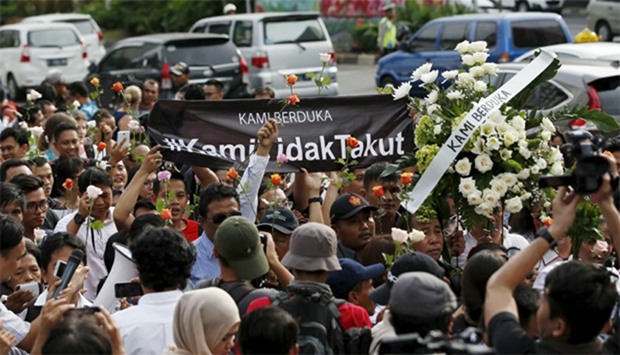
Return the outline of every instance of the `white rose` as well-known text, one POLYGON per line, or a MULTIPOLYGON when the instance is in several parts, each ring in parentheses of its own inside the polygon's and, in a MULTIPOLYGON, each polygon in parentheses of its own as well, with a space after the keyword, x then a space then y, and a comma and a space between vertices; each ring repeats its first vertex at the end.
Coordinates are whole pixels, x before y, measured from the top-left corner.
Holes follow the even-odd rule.
POLYGON ((526 148, 519 148, 519 151, 520 155, 526 159, 528 159, 530 158, 532 154, 530 150, 526 148))
POLYGON ((96 126, 96 121, 94 120, 92 120, 87 122, 87 128, 90 129, 94 129, 96 126))
MULTIPOLYGON (((485 52, 477 52, 472 55, 475 64, 484 64, 489 56, 490 55, 485 52)), ((482 68, 481 69, 484 73, 484 69, 482 68)))
POLYGON ((538 174, 540 171, 540 167, 537 165, 532 165, 530 168, 530 172, 533 174, 538 174))
POLYGON ((411 78, 415 81, 420 80, 421 76, 424 74, 429 73, 432 67, 432 63, 425 63, 419 67, 412 73, 411 78))
POLYGON ((76 109, 77 109, 82 105, 78 102, 80 101, 74 100, 72 103, 72 107, 76 109))
POLYGON ((394 100, 398 100, 409 95, 410 89, 411 91, 412 86, 410 82, 405 82, 400 84, 398 88, 396 88, 392 94, 394 100))
POLYGON ((551 141, 552 133, 546 130, 543 130, 541 133, 541 139, 545 142, 551 141))
POLYGON ((516 130, 521 131, 525 130, 526 123, 524 119, 523 118, 519 116, 514 116, 516 117, 513 117, 510 123, 516 130))
POLYGON ((486 41, 474 41, 476 42, 472 42, 469 46, 469 50, 473 52, 485 52, 488 50, 486 41))
POLYGON ((518 197, 514 197, 512 198, 507 200, 505 204, 505 208, 507 212, 512 213, 518 213, 523 207, 522 200, 518 197))
POLYGON ((553 133, 556 132, 556 128, 552 122, 546 117, 543 117, 541 122, 541 126, 546 130, 553 133))
POLYGON ((487 90, 487 85, 485 82, 481 81, 476 81, 474 84, 474 91, 479 92, 486 92, 487 90))
POLYGON ((35 101, 41 98, 42 98, 42 96, 38 91, 34 90, 30 90, 29 94, 30 98, 29 102, 30 101, 35 101))
POLYGON ((437 90, 433 90, 426 96, 425 100, 427 104, 431 105, 436 103, 438 98, 438 94, 439 94, 437 90))
POLYGON ((87 188, 86 192, 89 199, 95 199, 102 194, 103 194, 103 191, 99 188, 95 186, 91 185, 90 184, 87 188))
POLYGON ((449 71, 445 71, 441 73, 442 77, 446 80, 454 80, 457 76, 459 72, 458 70, 451 70, 449 71))
POLYGON ((35 127, 30 128, 30 130, 33 136, 35 137, 39 137, 43 134, 44 130, 43 128, 39 126, 35 126, 35 127))
POLYGON ((46 235, 45 231, 44 231, 37 227, 37 228, 34 229, 34 234, 35 240, 34 240, 37 245, 40 245, 43 241, 45 239, 46 235))
POLYGON ((129 121, 128 126, 129 130, 130 130, 134 131, 139 129, 140 127, 140 123, 137 121, 132 119, 132 120, 129 121))
POLYGON ((434 70, 432 71, 421 75, 420 79, 422 82, 423 83, 419 85, 422 86, 434 83, 438 76, 438 70, 434 70))
POLYGON ((497 76, 498 71, 498 67, 496 63, 486 63, 482 64, 482 66, 485 71, 486 75, 490 75, 497 76))
POLYGON ((502 149, 501 151, 500 149, 500 155, 501 159, 505 161, 511 158, 512 156, 512 151, 506 149, 502 149))
POLYGON ((523 201, 527 201, 531 198, 532 194, 528 192, 527 192, 522 195, 521 195, 520 199, 523 201))
POLYGON ((474 210, 477 214, 485 216, 489 218, 492 218, 493 206, 488 203, 484 202, 482 202, 476 206, 474 210))
POLYGON ((109 168, 110 166, 106 160, 101 160, 96 163, 96 165, 97 167, 103 170, 107 170, 108 166, 109 168))
POLYGON ((421 241, 425 239, 426 236, 424 232, 414 229, 408 234, 408 239, 414 244, 421 241))
POLYGON ((518 178, 516 174, 512 173, 503 173, 505 174, 501 174, 501 181, 503 181, 508 187, 512 187, 514 185, 518 182, 518 178))
POLYGON ((517 174, 517 178, 520 180, 525 180, 529 178, 530 174, 530 170, 526 168, 527 169, 523 169, 517 174))
POLYGON ((325 64, 329 63, 331 59, 331 55, 328 53, 321 53, 319 54, 320 58, 320 61, 325 64))
POLYGON ((461 54, 468 53, 470 50, 470 42, 466 40, 465 40, 461 42, 455 47, 455 50, 461 54))
POLYGON ((547 168, 547 164, 548 165, 546 160, 542 158, 540 158, 537 160, 537 164, 541 170, 543 170, 547 168))
POLYGON ((475 181, 471 178, 461 178, 459 185, 459 190, 464 197, 466 197, 471 193, 476 190, 475 181))
POLYGON ((439 109, 439 105, 435 104, 432 104, 427 106, 427 113, 428 115, 432 115, 435 111, 439 109))
POLYGON ((462 92, 459 90, 452 90, 454 91, 449 91, 446 95, 447 98, 451 100, 457 100, 462 98, 463 96, 462 92))
POLYGON ((563 156, 561 152, 558 148, 552 148, 551 153, 549 160, 552 164, 553 163, 559 162, 563 160, 563 156))
POLYGON ((491 137, 487 139, 487 146, 491 151, 495 150, 499 150, 501 143, 497 137, 491 137))
POLYGON ((471 193, 467 196, 468 205, 474 206, 478 205, 483 202, 481 194, 479 191, 476 191, 471 193))
POLYGON ((491 190, 492 190, 501 196, 504 196, 508 190, 508 186, 502 181, 500 180, 496 180, 491 183, 491 190))
POLYGON ((471 168, 471 163, 467 157, 463 158, 458 161, 457 162, 454 167, 456 172, 462 176, 466 176, 470 174, 471 168))
POLYGON ((484 173, 491 170, 493 166, 493 162, 488 154, 482 154, 478 155, 475 159, 475 166, 478 171, 482 173, 484 173))
POLYGON ((481 135, 486 136, 488 136, 496 134, 495 126, 497 126, 492 122, 487 120, 486 122, 481 125, 480 130, 481 135))
POLYGON ((550 174, 553 175, 561 175, 565 172, 564 171, 562 163, 558 162, 554 163, 553 163, 550 170, 550 174))
POLYGON ((391 235, 393 240, 400 243, 404 243, 407 240, 408 236, 407 232, 404 230, 397 228, 392 228, 391 231, 392 231, 391 235))
POLYGON ((500 195, 495 191, 491 189, 488 188, 483 190, 483 192, 482 197, 484 202, 488 203, 492 206, 495 206, 499 200, 500 199, 500 195))
POLYGON ((18 126, 20 129, 24 130, 28 130, 29 127, 28 126, 24 121, 19 121, 18 126))
POLYGON ((467 66, 470 67, 476 65, 476 62, 473 55, 469 54, 466 54, 462 56, 462 63, 467 66))
POLYGON ((435 124, 433 132, 435 136, 436 135, 437 135, 441 134, 442 130, 442 129, 441 125, 436 125, 435 124))

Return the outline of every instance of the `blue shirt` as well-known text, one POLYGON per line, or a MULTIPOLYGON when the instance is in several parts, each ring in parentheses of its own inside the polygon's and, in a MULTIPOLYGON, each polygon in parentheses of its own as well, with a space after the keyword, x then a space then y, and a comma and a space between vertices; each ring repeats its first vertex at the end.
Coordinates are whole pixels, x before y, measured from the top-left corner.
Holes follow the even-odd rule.
POLYGON ((196 259, 191 271, 190 281, 192 286, 196 285, 200 280, 213 279, 220 276, 221 270, 218 262, 213 253, 214 245, 212 241, 207 237, 204 231, 201 236, 195 241, 193 243, 196 249, 196 259))
POLYGON ((84 104, 79 107, 80 111, 82 111, 87 117, 89 121, 94 119, 94 115, 99 109, 96 103, 96 102, 91 100, 84 104))

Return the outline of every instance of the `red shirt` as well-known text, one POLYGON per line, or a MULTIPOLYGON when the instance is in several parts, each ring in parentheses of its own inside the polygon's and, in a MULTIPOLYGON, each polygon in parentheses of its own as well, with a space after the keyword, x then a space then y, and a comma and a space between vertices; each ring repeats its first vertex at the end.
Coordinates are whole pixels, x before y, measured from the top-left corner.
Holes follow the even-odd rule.
MULTIPOLYGON (((338 307, 338 311, 342 314, 338 320, 344 332, 345 330, 357 327, 366 327, 373 328, 367 311, 363 308, 354 304, 346 302, 338 307)), ((251 302, 247 309, 246 315, 257 309, 271 305, 271 301, 269 297, 261 297, 251 302)))
POLYGON ((195 240, 199 237, 199 225, 196 221, 185 219, 182 220, 186 223, 186 228, 182 230, 182 233, 189 242, 193 242, 195 240))

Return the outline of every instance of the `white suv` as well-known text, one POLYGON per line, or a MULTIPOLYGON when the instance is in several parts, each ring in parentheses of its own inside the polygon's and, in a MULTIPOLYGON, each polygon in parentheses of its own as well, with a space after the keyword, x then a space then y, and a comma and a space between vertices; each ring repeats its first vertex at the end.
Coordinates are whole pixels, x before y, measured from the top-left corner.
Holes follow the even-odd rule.
POLYGON ((511 9, 517 12, 538 11, 543 11, 554 12, 560 14, 563 8, 565 0, 499 0, 495 2, 498 3, 497 7, 499 7, 500 1, 503 9, 511 9))
POLYGON ((14 100, 22 97, 25 89, 39 86, 50 70, 60 70, 67 82, 83 80, 88 72, 88 56, 85 44, 81 39, 78 31, 74 25, 65 23, 19 23, 0 27, 0 78, 7 86, 10 97, 14 100))
POLYGON ((95 64, 98 64, 101 59, 105 56, 106 52, 104 45, 104 38, 103 33, 98 25, 92 17, 88 14, 66 13, 59 13, 55 14, 51 14, 28 17, 21 21, 25 23, 32 23, 36 22, 43 23, 60 23, 58 22, 70 23, 76 26, 87 46, 89 60, 95 64))

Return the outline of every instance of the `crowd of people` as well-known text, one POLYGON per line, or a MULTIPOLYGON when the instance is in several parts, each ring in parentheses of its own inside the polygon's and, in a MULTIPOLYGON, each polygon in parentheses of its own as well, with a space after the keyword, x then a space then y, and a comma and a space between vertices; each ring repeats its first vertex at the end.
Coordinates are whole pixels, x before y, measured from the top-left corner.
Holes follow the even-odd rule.
MULTIPOLYGON (((576 253, 569 232, 582 197, 566 187, 559 188, 552 205, 553 222, 544 228, 535 204, 514 215, 498 209, 488 223, 465 230, 458 225, 458 205, 448 216, 426 208, 412 215, 401 207, 402 190, 415 167, 389 173, 387 161, 351 169, 355 178, 344 184, 337 172, 278 174, 276 179, 266 171, 279 131, 276 120, 268 120, 256 133, 257 148, 244 171, 218 170, 164 161, 160 148, 144 138, 144 124, 159 95, 158 82, 151 80, 126 88, 114 112, 101 109, 91 97, 85 82, 65 83, 60 73, 52 73, 21 107, 6 101, 2 102, 3 128, 0 134, 0 354, 79 354, 201 354, 394 353, 462 351, 476 353, 619 353, 618 262, 614 245, 620 245, 620 214, 614 200, 618 167, 613 157, 605 156, 610 165, 596 193, 588 197, 601 211, 600 231, 607 241, 584 240, 576 253), (134 284, 139 292, 116 298, 111 305, 101 301, 110 284, 134 284), (418 230, 424 234, 405 252, 393 237, 394 230, 418 230), (131 252, 131 267, 121 266, 119 247, 131 252), (130 143, 121 138, 121 131, 131 131, 130 143)), ((224 98, 222 83, 211 79, 203 85, 188 85, 188 66, 180 62, 172 68, 174 100, 211 100, 224 98)), ((605 149, 620 159, 620 140, 612 140, 605 149)), ((273 91, 265 87, 255 92, 255 98, 273 98, 273 91)))

